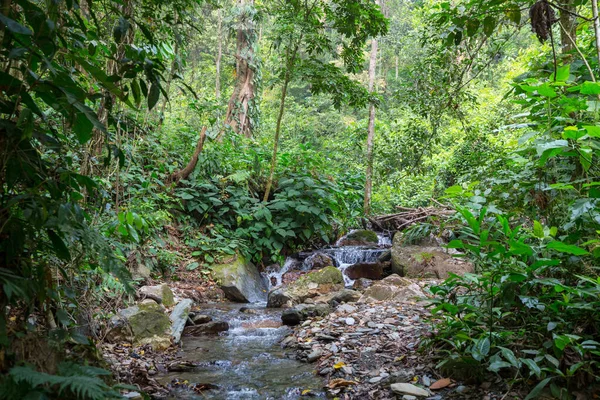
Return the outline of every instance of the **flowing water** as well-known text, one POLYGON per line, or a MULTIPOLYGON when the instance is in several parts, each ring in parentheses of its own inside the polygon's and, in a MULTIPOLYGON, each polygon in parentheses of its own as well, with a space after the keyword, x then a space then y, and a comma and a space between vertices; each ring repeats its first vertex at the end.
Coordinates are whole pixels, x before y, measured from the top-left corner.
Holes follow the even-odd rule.
MULTIPOLYGON (((174 389, 171 399, 249 399, 268 399, 287 400, 300 399, 302 391, 310 390, 313 396, 324 398, 321 379, 316 376, 312 365, 299 362, 285 354, 279 343, 290 331, 288 327, 280 326, 282 310, 265 308, 265 303, 256 303, 248 305, 229 303, 204 304, 199 312, 210 315, 215 321, 227 321, 231 327, 228 331, 216 336, 184 337, 181 353, 181 360, 194 363, 196 367, 188 372, 174 372, 163 375, 159 380, 166 385, 174 380, 187 381, 191 384, 205 384, 216 385, 216 389, 203 391, 200 395, 187 389, 174 389), (251 312, 240 312, 241 307, 249 308, 251 312)), ((390 244, 389 239, 381 234, 378 246, 363 247, 357 246, 338 246, 318 250, 332 256, 337 266, 342 272, 351 265, 361 262, 376 262, 390 244)), ((298 259, 288 258, 279 270, 267 271, 266 277, 270 285, 275 286, 281 285, 284 274, 292 270, 307 271, 311 266, 298 259)), ((344 274, 345 286, 351 286, 353 282, 344 274)))
POLYGON ((203 391, 201 395, 184 389, 173 391, 171 399, 277 399, 286 400, 299 399, 303 390, 310 390, 314 395, 323 396, 321 392, 322 382, 315 375, 313 366, 288 358, 278 342, 290 331, 288 327, 274 327, 281 323, 281 310, 264 308, 265 304, 246 305, 254 314, 239 312, 243 305, 230 303, 207 304, 201 312, 212 316, 214 320, 224 320, 230 324, 230 330, 219 336, 183 337, 182 361, 190 361, 198 366, 189 372, 172 372, 161 377, 161 383, 169 383, 176 379, 180 381, 188 380, 190 384, 207 384, 216 385, 218 389, 203 391))

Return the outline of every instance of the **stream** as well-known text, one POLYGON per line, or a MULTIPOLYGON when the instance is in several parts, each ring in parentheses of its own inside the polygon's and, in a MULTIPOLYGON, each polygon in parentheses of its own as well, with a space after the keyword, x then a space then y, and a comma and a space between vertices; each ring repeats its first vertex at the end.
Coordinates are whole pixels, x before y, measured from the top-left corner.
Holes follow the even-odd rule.
MULTIPOLYGON (((300 362, 294 359, 292 354, 287 355, 279 343, 292 330, 285 326, 281 326, 281 309, 266 309, 266 302, 247 304, 231 303, 201 304, 199 313, 206 314, 217 320, 229 322, 230 330, 217 336, 184 337, 180 354, 181 360, 195 363, 196 367, 188 372, 169 372, 158 379, 165 385, 175 380, 187 381, 191 384, 214 384, 217 388, 196 393, 187 389, 173 389, 170 399, 277 399, 286 400, 299 399, 304 390, 310 390, 313 397, 325 398, 322 381, 315 373, 313 365, 300 362)), ((331 256, 342 272, 350 265, 360 262, 375 262, 390 244, 388 238, 380 236, 378 247, 336 246, 318 250, 331 256)), ((283 275, 293 268, 297 270, 307 270, 307 264, 296 258, 289 258, 279 270, 265 274, 265 278, 274 286, 281 284, 283 275)), ((345 286, 351 286, 353 281, 344 275, 345 286)))

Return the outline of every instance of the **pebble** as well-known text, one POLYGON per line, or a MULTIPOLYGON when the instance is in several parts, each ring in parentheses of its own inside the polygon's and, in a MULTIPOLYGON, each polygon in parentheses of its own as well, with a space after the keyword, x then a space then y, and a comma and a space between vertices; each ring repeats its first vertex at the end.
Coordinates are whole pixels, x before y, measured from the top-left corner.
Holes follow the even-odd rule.
POLYGON ((384 377, 376 376, 378 377, 371 378, 369 381, 369 383, 374 384, 380 382, 383 378, 384 377))
POLYGON ((455 391, 458 393, 462 393, 466 391, 467 389, 467 387, 463 385, 461 385, 457 387, 455 391))
POLYGON ((402 400, 416 400, 417 398, 417 397, 410 395, 403 395, 402 400))
POLYGON ((320 358, 322 354, 322 352, 320 349, 316 349, 307 355, 307 361, 309 362, 313 362, 320 358))
POLYGON ((423 376, 421 379, 421 380, 423 384, 423 385, 428 387, 431 386, 431 382, 429 377, 427 376, 423 376))
POLYGON ((335 371, 334 370, 332 367, 327 367, 325 368, 324 368, 319 371, 319 375, 324 376, 329 374, 335 371))
POLYGON ((410 395, 420 397, 425 397, 429 396, 429 392, 426 390, 409 383, 396 383, 391 385, 391 389, 394 393, 404 395, 410 395))
POLYGON ((345 321, 346 325, 347 325, 351 326, 355 324, 355 319, 351 317, 349 317, 345 319, 345 321))

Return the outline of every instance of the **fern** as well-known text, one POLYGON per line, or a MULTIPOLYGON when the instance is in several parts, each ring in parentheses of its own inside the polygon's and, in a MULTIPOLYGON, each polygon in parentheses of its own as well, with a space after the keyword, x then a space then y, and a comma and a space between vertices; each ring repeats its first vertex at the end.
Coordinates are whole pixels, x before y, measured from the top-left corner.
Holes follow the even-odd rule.
POLYGON ((29 366, 21 366, 13 367, 0 385, 0 399, 6 400, 18 398, 37 399, 63 399, 90 400, 119 399, 123 398, 117 389, 121 388, 136 389, 132 387, 118 386, 110 387, 99 377, 111 375, 108 371, 94 367, 65 362, 60 364, 58 368, 58 374, 54 375, 37 371, 29 366))

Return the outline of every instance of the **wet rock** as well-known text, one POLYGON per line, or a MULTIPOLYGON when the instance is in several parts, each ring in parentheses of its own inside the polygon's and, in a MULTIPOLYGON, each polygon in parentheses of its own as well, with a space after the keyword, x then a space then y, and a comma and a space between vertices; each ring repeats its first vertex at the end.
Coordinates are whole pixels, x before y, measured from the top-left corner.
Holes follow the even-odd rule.
POLYGON ((197 336, 204 335, 217 334, 221 332, 229 330, 229 323, 222 321, 214 321, 203 324, 194 326, 187 326, 182 333, 186 336, 197 336))
POLYGON ((242 313, 249 314, 259 314, 259 313, 256 309, 252 308, 245 307, 241 307, 239 311, 242 313))
POLYGON ((266 284, 255 265, 245 259, 239 255, 235 255, 224 263, 212 267, 212 277, 218 282, 226 297, 231 300, 237 302, 253 302, 264 301, 267 289, 266 284))
POLYGON ((179 343, 188 318, 189 313, 193 303, 191 299, 182 299, 174 308, 170 316, 171 324, 171 334, 174 343, 179 343))
POLYGON ((368 263, 359 263, 349 266, 344 272, 346 276, 353 280, 361 278, 366 278, 372 280, 381 280, 383 277, 383 267, 381 263, 368 263))
POLYGON ((175 303, 173 293, 167 284, 160 284, 162 285, 146 286, 139 288, 138 292, 138 296, 142 299, 151 299, 167 307, 173 306, 175 303))
POLYGON ((448 277, 450 273, 461 275, 465 273, 473 271, 473 265, 465 261, 452 256, 445 249, 433 244, 421 246, 415 245, 404 245, 401 234, 397 233, 394 237, 391 251, 392 273, 411 278, 431 278, 444 279, 448 277))
POLYGON ((318 252, 311 255, 304 260, 304 265, 307 269, 316 270, 324 268, 328 266, 336 266, 334 259, 330 255, 320 252, 318 252))
POLYGON ((373 231, 369 230, 354 230, 349 233, 340 239, 336 244, 339 246, 368 246, 377 245, 379 241, 377 234, 373 231))
POLYGON ((385 251, 378 257, 378 262, 384 262, 391 261, 391 249, 389 249, 385 251))
POLYGON ((260 320, 252 322, 245 322, 241 324, 242 327, 246 329, 257 329, 274 328, 278 328, 282 326, 282 322, 270 319, 266 319, 264 320, 260 320))
POLYGON ((401 395, 409 395, 419 397, 425 397, 429 396, 429 392, 427 390, 423 389, 411 384, 407 383, 396 383, 391 385, 391 390, 395 393, 401 395))
POLYGON ((372 280, 364 278, 359 278, 354 282, 353 286, 353 289, 358 290, 362 290, 366 289, 371 286, 374 282, 372 280))
POLYGON ((276 308, 287 306, 293 306, 297 304, 303 303, 306 299, 315 297, 341 289, 343 284, 343 277, 341 271, 331 265, 318 271, 313 271, 300 277, 296 281, 291 283, 286 287, 273 289, 268 296, 267 307, 276 308))
POLYGON ((292 308, 291 309, 287 309, 282 312, 281 319, 284 325, 290 326, 294 326, 299 324, 303 320, 300 311, 292 308))
POLYGON ((393 274, 365 290, 358 302, 361 303, 369 303, 379 301, 400 302, 413 300, 424 296, 424 294, 418 285, 405 278, 400 277, 395 274, 393 274))
POLYGON ((191 312, 189 318, 194 325, 197 325, 206 323, 212 321, 212 317, 202 314, 191 314, 191 312))

